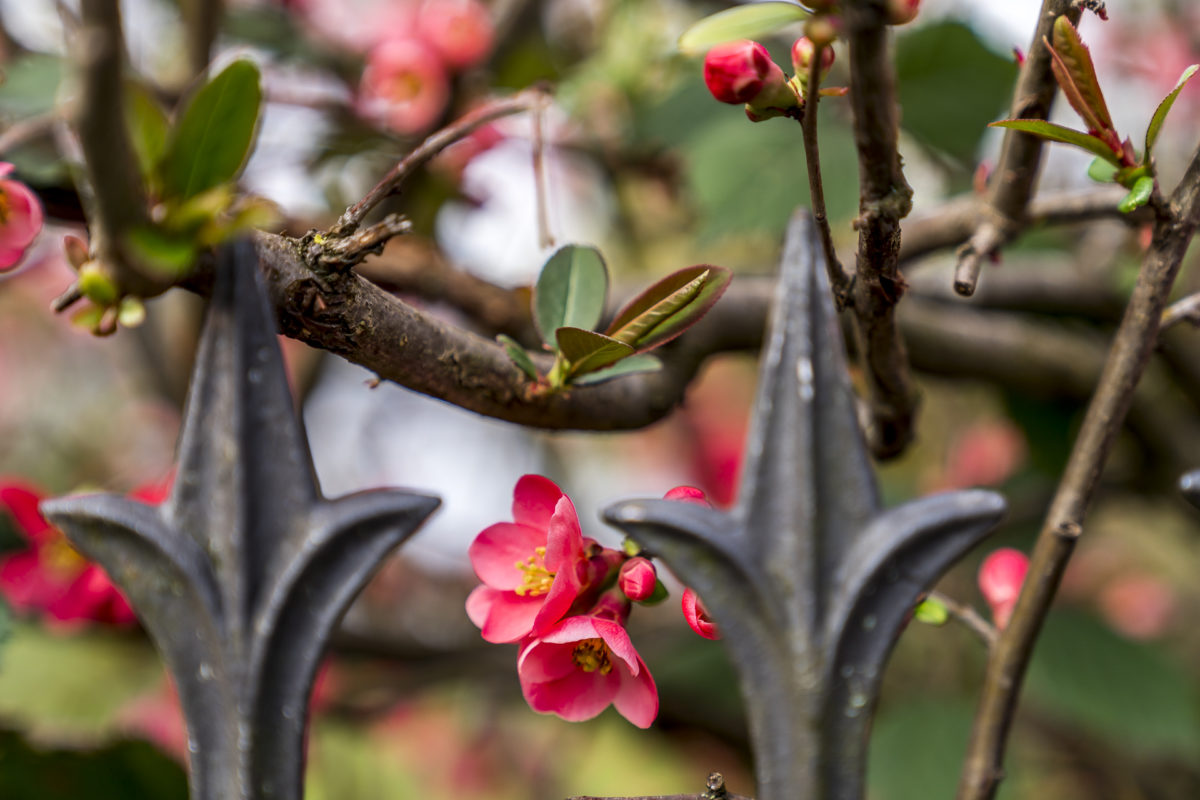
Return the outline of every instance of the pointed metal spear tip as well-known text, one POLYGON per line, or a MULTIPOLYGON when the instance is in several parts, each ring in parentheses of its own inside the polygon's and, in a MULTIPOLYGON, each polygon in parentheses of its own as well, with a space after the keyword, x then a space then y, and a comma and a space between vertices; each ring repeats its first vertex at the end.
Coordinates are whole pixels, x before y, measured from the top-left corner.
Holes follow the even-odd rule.
POLYGON ((609 524, 619 526, 625 524, 639 524, 647 521, 648 517, 644 500, 630 500, 628 501, 620 501, 605 508, 602 512, 602 519, 609 524))

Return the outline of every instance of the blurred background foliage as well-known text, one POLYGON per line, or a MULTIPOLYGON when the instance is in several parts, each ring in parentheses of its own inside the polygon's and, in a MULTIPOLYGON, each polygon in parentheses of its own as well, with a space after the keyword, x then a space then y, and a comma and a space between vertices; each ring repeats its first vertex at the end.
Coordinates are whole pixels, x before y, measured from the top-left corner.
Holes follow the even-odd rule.
MULTIPOLYGON (((620 496, 657 496, 679 482, 700 485, 721 505, 731 502, 754 382, 753 357, 731 354, 708 365, 679 413, 643 432, 607 436, 533 433, 474 418, 390 387, 367 388, 368 375, 303 347, 285 344, 296 389, 303 398, 319 474, 329 495, 390 482, 444 495, 446 509, 386 567, 348 615, 316 692, 307 771, 309 798, 549 798, 699 791, 709 770, 722 771, 733 791, 753 795, 750 757, 736 684, 718 644, 696 639, 681 622, 676 600, 636 616, 632 635, 659 684, 663 710, 653 730, 637 731, 611 712, 578 726, 531 713, 521 701, 511 647, 485 646, 461 610, 471 584, 465 546, 481 527, 507 517, 512 485, 523 471, 547 473, 578 501, 587 534, 612 541, 595 510, 620 496)), ((495 0, 497 40, 488 59, 454 76, 436 127, 496 92, 550 80, 558 102, 547 118, 551 200, 557 237, 600 244, 620 286, 693 263, 720 263, 745 274, 771 272, 786 219, 808 196, 799 129, 783 119, 757 125, 706 95, 696 62, 674 51, 679 30, 719 5, 679 0, 495 0)), ((1029 673, 1001 798, 1089 799, 1200 797, 1199 517, 1174 492, 1200 414, 1196 333, 1179 329, 1166 339, 1154 397, 1168 435, 1155 437, 1153 420, 1123 438, 1029 673)), ((100 342, 45 310, 70 279, 59 241, 81 218, 54 112, 74 91, 52 2, 0 3, 5 32, 0 120, 45 128, 2 154, 39 191, 55 224, 21 272, 0 279, 0 475, 57 494, 90 486, 125 492, 167 474, 199 315, 195 299, 177 292, 151 304, 148 324, 100 342)), ((171 691, 154 651, 139 631, 55 624, 0 608, 0 798, 184 798, 187 746, 171 691)), ((243 184, 281 205, 293 234, 328 224, 420 138, 365 118, 354 104, 365 53, 322 22, 317 3, 231 2, 218 44, 219 59, 248 54, 263 65, 269 105, 243 184)), ((1066 378, 1031 384, 1007 374, 940 369, 936 350, 918 376, 923 400, 916 445, 879 471, 888 502, 959 486, 996 486, 1010 499, 1010 516, 986 547, 1029 548, 1086 399, 1066 378)), ((971 188, 977 166, 993 158, 998 140, 984 125, 1005 115, 1016 67, 1008 48, 1026 46, 1037 3, 1006 7, 1007 27, 982 3, 928 0, 917 22, 895 32, 895 53, 907 175, 917 191, 917 217, 971 188)), ((871 800, 922 800, 953 795, 982 673, 984 649, 966 630, 911 624, 888 669, 871 749, 871 800)), ((456 163, 448 157, 420 174, 388 208, 411 216, 417 244, 441 251, 451 263, 503 286, 529 284, 543 259, 534 234, 527 120, 498 123, 496 142, 456 163)), ((1032 331, 1026 355, 1035 361, 1061 337, 1086 343, 1098 358, 1137 263, 1138 230, 1108 223, 1032 233, 1008 253, 996 276, 1071 275, 1101 301, 1056 306, 1053 296, 972 312, 1032 331)), ((1147 119, 1163 78, 1130 53, 1178 47, 1200 61, 1200 21, 1178 4, 1144 1, 1110 9, 1114 21, 1084 25, 1116 115, 1147 119)), ((135 71, 169 101, 188 87, 178 4, 167 0, 124 3, 135 71)), ((857 205, 857 164, 845 100, 822 101, 821 137, 827 196, 837 244, 849 254, 857 205)), ((1185 94, 1159 148, 1163 175, 1171 175, 1194 145, 1200 101, 1185 94)), ((917 296, 947 322, 966 304, 920 287, 947 285, 945 252, 905 266, 917 296)), ((1043 187, 1086 188, 1079 159, 1052 151, 1043 187)), ((982 550, 951 572, 938 588, 980 606, 973 579, 982 550)), ((371 266, 382 284, 407 251, 399 242, 371 266)), ((0 550, 24 546, 17 525, 0 513, 0 550)), ((462 325, 471 321, 435 300, 409 298, 462 325)), ((848 84, 843 51, 827 84, 848 84)), ((782 64, 790 41, 785 34, 767 43, 782 64)), ((1200 277, 1189 262, 1180 283, 1195 291, 1200 277)), ((342 13, 373 13, 365 1, 342 13)))

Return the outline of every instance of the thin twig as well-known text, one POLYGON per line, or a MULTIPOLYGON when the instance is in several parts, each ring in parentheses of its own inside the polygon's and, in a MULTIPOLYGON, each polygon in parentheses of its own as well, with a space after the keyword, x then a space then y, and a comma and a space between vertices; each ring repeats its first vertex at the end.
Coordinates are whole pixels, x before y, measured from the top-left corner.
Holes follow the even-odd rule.
POLYGON ((1160 324, 1160 332, 1180 323, 1187 322, 1195 326, 1200 326, 1200 293, 1195 293, 1172 304, 1164 311, 1160 324))
POLYGON ((547 94, 542 88, 523 90, 512 97, 490 103, 467 114, 458 120, 433 134, 396 164, 390 172, 357 203, 348 209, 328 233, 334 236, 345 236, 356 230, 368 213, 396 191, 411 174, 443 150, 489 122, 518 113, 536 110, 547 94))
POLYGON ((811 205, 825 257, 826 268, 836 306, 839 311, 847 307, 851 297, 852 281, 843 269, 834 247, 826 208, 820 162, 818 134, 818 106, 822 57, 825 46, 819 45, 814 48, 809 66, 806 101, 801 120, 806 161, 809 180, 811 205))
POLYGON ((536 212, 539 248, 546 249, 554 246, 555 240, 552 233, 549 219, 548 186, 545 165, 545 133, 544 128, 546 104, 546 98, 542 98, 536 105, 533 114, 532 166, 535 186, 536 212))
POLYGON ((56 110, 47 112, 14 122, 0 136, 0 155, 30 140, 52 132, 55 125, 61 118, 60 113, 56 110))
POLYGON ((974 607, 956 600, 936 590, 927 593, 927 597, 941 604, 951 616, 974 633, 990 648, 994 646, 998 633, 995 627, 981 616, 974 607))
MULTIPOLYGON (((1033 193, 1041 161, 1043 142, 1038 137, 1013 130, 1006 130, 1000 158, 993 175, 987 200, 980 210, 975 232, 960 250, 954 285, 959 295, 970 296, 974 292, 984 259, 992 257, 1000 247, 1017 235, 1026 225, 1026 207, 1033 193)), ((1057 90, 1051 67, 1051 56, 1045 42, 1051 36, 1054 21, 1065 13, 1073 24, 1078 24, 1081 12, 1075 0, 1043 0, 1038 22, 1015 88, 1010 117, 1021 119, 1047 119, 1057 90)))
POLYGON ((853 302, 858 340, 866 379, 870 420, 866 436, 876 458, 897 457, 912 439, 917 402, 904 345, 898 331, 894 310, 906 285, 898 269, 901 239, 900 222, 911 210, 912 190, 904 176, 897 148, 898 127, 894 69, 889 54, 888 33, 883 14, 883 4, 864 0, 849 0, 845 5, 845 28, 850 47, 851 101, 860 176, 859 234, 853 302))
POLYGON ((1103 371, 1033 551, 1028 574, 1009 624, 1000 635, 990 658, 958 794, 959 800, 988 800, 993 797, 1003 773, 1002 764, 1019 690, 1036 641, 1092 502, 1102 468, 1131 405, 1136 388, 1157 343, 1161 319, 1185 253, 1200 220, 1200 152, 1198 148, 1164 215, 1157 220, 1150 246, 1103 371))

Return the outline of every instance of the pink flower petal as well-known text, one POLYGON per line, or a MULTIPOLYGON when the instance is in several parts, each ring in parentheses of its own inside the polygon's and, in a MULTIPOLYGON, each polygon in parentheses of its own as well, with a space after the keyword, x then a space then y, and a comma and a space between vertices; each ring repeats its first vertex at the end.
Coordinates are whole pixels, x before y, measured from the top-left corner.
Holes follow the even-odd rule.
POLYGON ((600 636, 611 651, 623 661, 634 677, 639 673, 641 661, 624 627, 620 623, 603 620, 596 620, 594 625, 600 636))
POLYGON ((45 533, 51 530, 51 526, 40 513, 37 506, 42 497, 39 493, 27 487, 15 484, 0 485, 0 506, 12 515, 21 533, 34 542, 40 542, 46 539, 45 533))
POLYGON ((589 672, 576 670, 560 680, 543 683, 522 683, 523 694, 532 709, 545 713, 553 713, 569 721, 583 721, 597 716, 613 701, 622 682, 617 669, 604 676, 599 671, 589 672))
POLYGON ((514 500, 512 510, 514 521, 544 531, 549 528, 551 518, 560 499, 565 496, 561 489, 551 481, 543 476, 530 474, 520 477, 514 489, 514 500))
POLYGON ((631 674, 618 665, 617 670, 621 675, 621 683, 613 702, 617 711, 634 725, 641 728, 648 728, 656 718, 659 707, 659 700, 655 683, 648 669, 639 657, 638 662, 640 669, 631 674))
POLYGON ((549 570, 556 573, 565 572, 574 572, 568 568, 584 557, 583 537, 575 508, 569 497, 563 495, 557 503, 547 526, 546 557, 545 562, 549 570))
POLYGON ((504 590, 514 590, 525 583, 526 573, 516 567, 534 554, 535 548, 546 546, 545 531, 519 524, 502 522, 491 525, 478 534, 468 551, 472 566, 480 580, 492 588, 504 590))
POLYGON ((576 600, 579 594, 579 582, 571 580, 573 569, 556 575, 549 592, 545 596, 540 598, 542 605, 533 622, 531 632, 535 635, 539 635, 560 621, 576 600))
POLYGON ((542 642, 560 644, 574 643, 585 639, 596 638, 602 638, 596 626, 597 619, 587 616, 572 616, 567 618, 550 630, 539 637, 542 642))
POLYGON ((686 621, 695 633, 705 638, 712 640, 720 639, 719 630, 709 617, 707 611, 694 591, 689 588, 685 588, 681 601, 681 608, 686 621))
POLYGON ((518 660, 518 673, 522 682, 532 684, 558 680, 579 669, 574 660, 574 644, 549 644, 536 640, 532 645, 522 650, 518 660))
POLYGON ((534 621, 541 606, 540 598, 536 597, 521 596, 508 592, 496 592, 484 622, 480 627, 482 637, 487 641, 494 643, 505 643, 514 642, 529 635, 534 625, 534 621))

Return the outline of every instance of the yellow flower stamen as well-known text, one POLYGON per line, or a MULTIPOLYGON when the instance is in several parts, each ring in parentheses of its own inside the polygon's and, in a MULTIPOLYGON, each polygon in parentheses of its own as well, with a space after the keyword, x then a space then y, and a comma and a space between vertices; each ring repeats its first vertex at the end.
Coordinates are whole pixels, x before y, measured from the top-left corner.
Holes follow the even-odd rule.
POLYGON ((516 568, 524 573, 524 583, 515 589, 515 593, 520 596, 540 596, 549 592, 554 578, 554 573, 546 569, 544 561, 546 553, 546 547, 536 547, 533 554, 524 560, 515 563, 516 568))
POLYGON ((71 546, 64 536, 58 535, 48 544, 44 545, 40 554, 42 561, 50 572, 60 578, 70 578, 82 571, 88 562, 71 546))
POLYGON ((585 672, 589 673, 599 671, 602 676, 610 673, 613 667, 609 657, 610 651, 605 642, 598 638, 591 638, 579 642, 574 649, 572 655, 573 662, 585 672))

